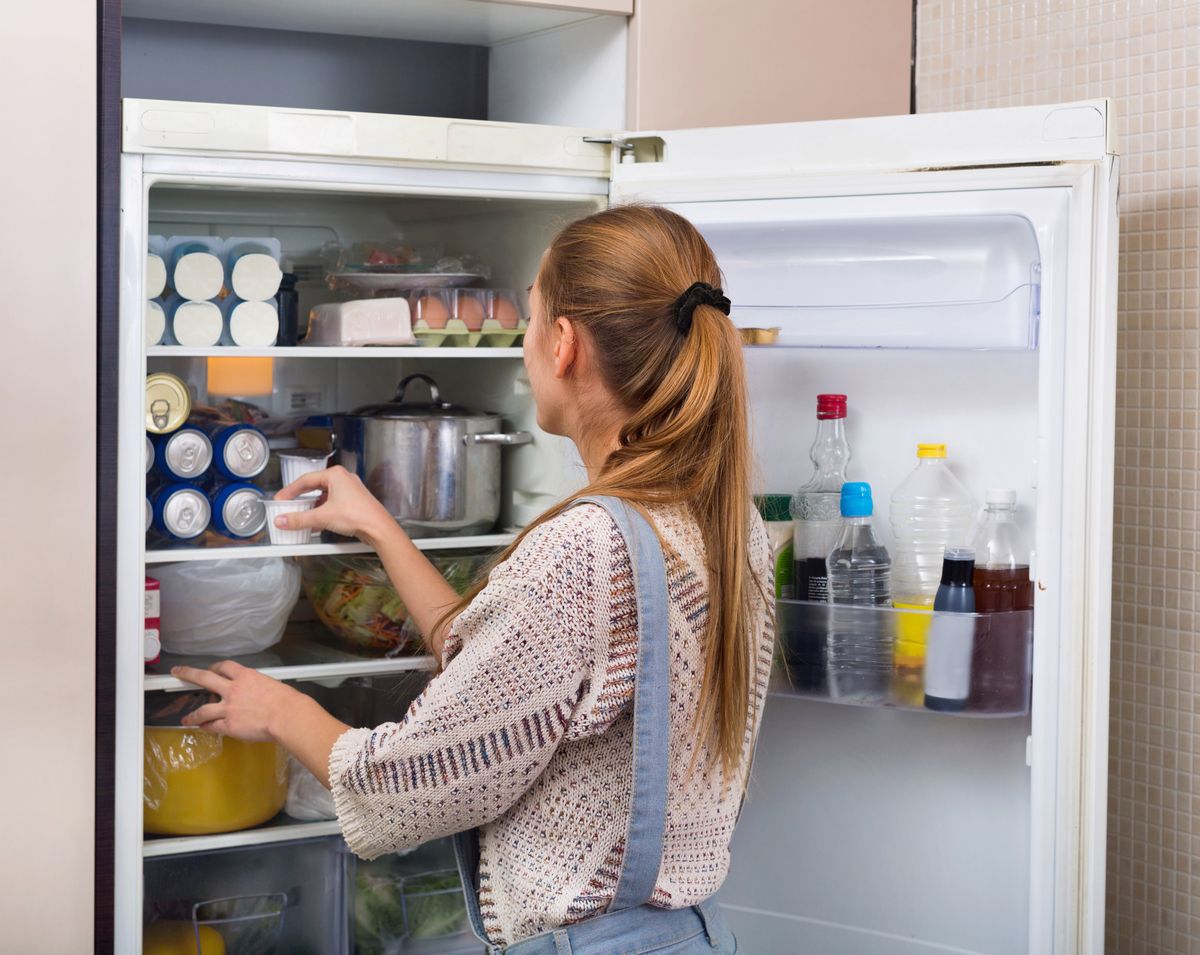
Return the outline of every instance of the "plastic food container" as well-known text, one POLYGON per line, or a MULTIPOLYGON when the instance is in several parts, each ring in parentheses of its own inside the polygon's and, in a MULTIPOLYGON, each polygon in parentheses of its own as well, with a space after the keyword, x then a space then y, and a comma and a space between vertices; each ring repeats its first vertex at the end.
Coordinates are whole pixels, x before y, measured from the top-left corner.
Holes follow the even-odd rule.
MULTIPOLYGON (((332 453, 308 448, 296 448, 276 452, 280 467, 282 485, 286 487, 305 474, 316 472, 326 469, 332 453)), ((301 495, 301 499, 318 498, 321 492, 317 489, 301 495)))
POLYGON ((313 532, 310 528, 294 529, 276 527, 275 518, 280 514, 301 512, 310 510, 317 504, 314 498, 300 498, 289 500, 280 500, 273 498, 262 501, 265 508, 270 543, 277 545, 299 545, 311 543, 313 532))
POLYGON ((414 344, 409 302, 404 296, 384 297, 315 305, 310 311, 304 345, 347 346, 380 345, 402 346, 414 344))
POLYGON ((287 752, 274 743, 247 742, 182 726, 153 726, 144 728, 144 832, 159 835, 197 835, 235 831, 264 823, 282 810, 287 794, 287 752))

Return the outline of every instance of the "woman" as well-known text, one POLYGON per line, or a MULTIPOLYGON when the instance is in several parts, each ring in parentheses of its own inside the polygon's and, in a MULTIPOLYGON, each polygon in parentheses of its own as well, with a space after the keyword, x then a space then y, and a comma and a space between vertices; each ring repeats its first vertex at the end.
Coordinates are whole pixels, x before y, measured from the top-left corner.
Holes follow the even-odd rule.
POLYGON ((277 518, 282 526, 324 528, 370 543, 443 668, 399 723, 351 730, 296 690, 227 660, 207 671, 181 667, 173 672, 221 696, 189 717, 188 723, 241 738, 279 741, 331 789, 346 842, 365 859, 454 833, 474 928, 494 949, 520 955, 611 955, 615 952, 733 952, 737 945, 710 898, 727 875, 729 842, 744 789, 770 664, 771 624, 765 595, 771 566, 765 532, 751 505, 743 357, 712 251, 688 221, 662 208, 624 205, 567 225, 548 248, 532 291, 524 356, 542 430, 572 438, 588 471, 588 488, 542 515, 514 542, 482 586, 460 599, 355 476, 340 468, 306 476, 280 493, 284 498, 320 488, 323 497, 314 511, 277 518))

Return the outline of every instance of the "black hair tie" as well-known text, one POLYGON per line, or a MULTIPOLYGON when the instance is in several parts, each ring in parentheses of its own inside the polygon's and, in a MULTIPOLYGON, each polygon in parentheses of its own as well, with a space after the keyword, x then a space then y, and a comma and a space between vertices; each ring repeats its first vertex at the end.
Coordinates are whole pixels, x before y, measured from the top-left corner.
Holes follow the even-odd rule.
POLYGON ((700 305, 707 305, 717 309, 727 316, 730 314, 731 302, 723 293, 722 289, 703 282, 695 282, 674 302, 673 309, 675 323, 681 334, 686 336, 691 329, 695 308, 700 305))

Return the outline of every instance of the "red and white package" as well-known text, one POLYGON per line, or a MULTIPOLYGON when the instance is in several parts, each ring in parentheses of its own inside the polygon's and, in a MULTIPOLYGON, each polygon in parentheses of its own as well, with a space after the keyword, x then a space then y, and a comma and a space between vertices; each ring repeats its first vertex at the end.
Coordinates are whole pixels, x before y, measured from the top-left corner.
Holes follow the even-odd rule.
POLYGON ((158 662, 160 656, 161 646, 160 631, 161 627, 160 614, 160 582, 156 579, 146 575, 145 580, 144 609, 144 663, 149 664, 158 662))

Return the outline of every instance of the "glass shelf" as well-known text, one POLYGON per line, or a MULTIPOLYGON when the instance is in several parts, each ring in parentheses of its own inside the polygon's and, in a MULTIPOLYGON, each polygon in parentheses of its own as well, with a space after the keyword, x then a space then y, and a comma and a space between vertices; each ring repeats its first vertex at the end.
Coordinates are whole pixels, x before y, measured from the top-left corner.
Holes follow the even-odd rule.
MULTIPOLYGON (((145 558, 147 565, 182 561, 330 555, 339 554, 373 554, 372 548, 357 541, 335 540, 326 535, 319 541, 297 545, 270 545, 265 533, 247 541, 235 541, 213 533, 206 533, 199 541, 167 542, 157 538, 153 547, 147 547, 145 558)), ((422 551, 477 549, 499 549, 508 545, 516 537, 513 532, 479 535, 413 539, 415 546, 422 551)))
POLYGON ((146 348, 147 358, 182 358, 241 357, 296 358, 314 359, 334 358, 392 359, 397 358, 430 359, 453 358, 522 358, 522 347, 487 347, 362 346, 358 347, 324 346, 274 346, 257 348, 232 346, 195 347, 159 345, 146 348))
MULTIPOLYGON (((277 679, 290 681, 339 680, 351 677, 392 674, 406 671, 435 669, 434 657, 423 655, 386 656, 357 653, 339 644, 324 626, 318 622, 292 623, 281 641, 263 652, 233 657, 238 662, 277 679)), ((157 663, 147 665, 142 685, 145 692, 195 690, 194 686, 170 676, 170 668, 182 665, 205 668, 227 657, 162 652, 157 663)))
POLYGON ((773 694, 851 705, 924 710, 969 717, 1010 717, 1027 715, 1030 703, 1033 611, 980 614, 938 613, 781 600, 776 602, 776 626, 780 663, 771 688, 773 694))
POLYGON ((256 846, 306 839, 342 835, 338 820, 302 821, 296 820, 281 812, 262 826, 232 832, 190 836, 146 836, 143 842, 143 858, 150 858, 183 855, 237 847, 256 846))

